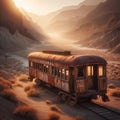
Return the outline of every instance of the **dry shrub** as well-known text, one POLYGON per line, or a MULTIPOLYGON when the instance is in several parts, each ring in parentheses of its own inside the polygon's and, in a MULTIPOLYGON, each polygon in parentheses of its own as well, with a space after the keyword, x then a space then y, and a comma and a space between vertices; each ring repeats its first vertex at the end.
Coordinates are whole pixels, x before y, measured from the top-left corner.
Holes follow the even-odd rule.
POLYGON ((50 108, 51 110, 59 113, 62 113, 62 111, 59 107, 55 105, 51 105, 50 108))
POLYGON ((10 82, 13 84, 15 84, 15 80, 11 79, 10 78, 10 82))
POLYGON ((58 114, 54 113, 50 113, 49 116, 48 120, 59 120, 60 118, 60 116, 58 114))
POLYGON ((40 92, 34 88, 33 88, 28 91, 27 92, 27 96, 30 97, 39 97, 40 96, 40 92))
POLYGON ((9 87, 4 84, 0 82, 0 92, 7 88, 9 87))
POLYGON ((46 100, 46 104, 51 105, 53 103, 49 100, 46 100))
POLYGON ((11 88, 12 88, 11 82, 3 78, 0 78, 0 91, 1 91, 8 88, 8 89, 11 88))
POLYGON ((25 87, 24 90, 25 92, 29 91, 32 87, 33 86, 29 85, 25 87))
POLYGON ((82 120, 84 119, 80 116, 76 116, 73 120, 82 120))
POLYGON ((18 78, 19 81, 25 82, 29 81, 28 76, 25 74, 21 74, 18 78))
POLYGON ((120 88, 115 88, 117 89, 110 90, 108 91, 108 95, 116 97, 120 97, 120 88))
POLYGON ((15 109, 13 114, 18 117, 24 118, 26 120, 38 120, 36 113, 36 110, 29 106, 25 105, 20 105, 22 106, 19 106, 15 109))
POLYGON ((19 83, 15 83, 11 86, 18 87, 23 87, 23 85, 19 83))
POLYGON ((18 102, 17 98, 13 91, 8 89, 3 90, 0 94, 0 96, 4 97, 6 99, 16 103, 18 102))

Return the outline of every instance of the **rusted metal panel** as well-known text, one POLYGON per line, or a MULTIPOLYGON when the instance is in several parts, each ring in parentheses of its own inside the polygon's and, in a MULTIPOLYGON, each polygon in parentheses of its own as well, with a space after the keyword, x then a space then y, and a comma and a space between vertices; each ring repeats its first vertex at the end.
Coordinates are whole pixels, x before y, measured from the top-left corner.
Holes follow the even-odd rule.
POLYGON ((43 81, 47 83, 48 83, 48 75, 42 72, 38 71, 36 73, 36 78, 38 78, 43 81))
POLYGON ((56 87, 61 89, 62 83, 60 79, 56 78, 54 78, 55 85, 56 87))
POLYGON ((86 85, 87 89, 90 89, 94 87, 93 80, 93 78, 89 77, 87 77, 86 81, 86 85))
POLYGON ((53 77, 49 75, 48 76, 48 83, 53 86, 55 86, 54 77, 53 77))
POLYGON ((61 89, 67 92, 69 92, 69 85, 68 81, 61 80, 63 81, 61 81, 62 83, 62 88, 61 89))
POLYGON ((41 79, 42 77, 42 73, 39 71, 37 71, 37 78, 41 79))
POLYGON ((36 70, 32 68, 29 69, 29 74, 32 76, 36 77, 36 70))
POLYGON ((86 81, 82 80, 76 80, 76 89, 77 93, 81 93, 86 91, 85 87, 85 83, 84 82, 86 81))
POLYGON ((44 73, 43 74, 43 79, 42 80, 47 83, 48 83, 48 75, 44 73))
POLYGON ((98 87, 99 85, 99 90, 106 90, 107 88, 107 82, 106 78, 102 77, 104 78, 99 78, 98 82, 99 81, 98 87))

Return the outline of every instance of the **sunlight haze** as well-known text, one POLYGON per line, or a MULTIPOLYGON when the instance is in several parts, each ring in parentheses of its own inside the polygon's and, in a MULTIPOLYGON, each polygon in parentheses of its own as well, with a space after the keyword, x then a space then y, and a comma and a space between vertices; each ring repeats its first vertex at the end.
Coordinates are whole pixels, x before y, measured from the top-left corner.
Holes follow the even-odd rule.
POLYGON ((30 12, 41 15, 48 14, 50 12, 51 12, 61 9, 62 7, 76 5, 85 0, 14 0, 17 7, 22 8, 30 12))

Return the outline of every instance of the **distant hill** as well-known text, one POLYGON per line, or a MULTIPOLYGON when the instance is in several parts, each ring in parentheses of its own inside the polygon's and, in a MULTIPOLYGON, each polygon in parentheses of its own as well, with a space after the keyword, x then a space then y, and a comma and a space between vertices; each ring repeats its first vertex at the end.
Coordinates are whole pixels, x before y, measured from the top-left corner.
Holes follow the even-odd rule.
POLYGON ((83 1, 82 3, 79 4, 82 5, 80 4, 88 5, 97 5, 102 2, 105 2, 107 0, 87 0, 83 1))
POLYGON ((59 31, 61 32, 69 30, 75 27, 77 22, 82 18, 85 16, 97 6, 89 6, 83 5, 76 8, 77 9, 66 10, 62 12, 61 12, 55 16, 55 17, 50 20, 48 25, 47 28, 49 31, 59 31))
POLYGON ((44 29, 49 32, 55 31, 60 32, 64 32, 75 27, 76 23, 77 22, 82 18, 84 17, 91 11, 101 2, 106 1, 104 0, 86 0, 84 1, 78 5, 72 6, 67 6, 61 9, 54 12, 50 13, 47 15, 39 16, 31 13, 29 14, 34 21, 39 23, 39 25, 41 25, 43 29, 44 29))
POLYGON ((13 51, 17 50, 26 49, 26 47, 30 46, 30 44, 41 43, 39 42, 45 38, 45 36, 42 32, 42 31, 39 32, 36 27, 35 25, 37 25, 31 20, 33 19, 28 19, 15 5, 13 1, 14 0, 0 0, 0 49, 7 51, 13 51))
MULTIPOLYGON (((78 39, 79 41, 80 42, 76 42, 85 46, 93 47, 106 49, 113 49, 112 52, 116 51, 114 50, 115 48, 119 49, 119 47, 117 47, 120 43, 120 0, 107 0, 106 2, 102 3, 92 11, 85 17, 79 21, 72 31, 67 33, 66 35, 73 39, 78 39)), ((119 52, 120 50, 117 50, 119 54, 119 52)))

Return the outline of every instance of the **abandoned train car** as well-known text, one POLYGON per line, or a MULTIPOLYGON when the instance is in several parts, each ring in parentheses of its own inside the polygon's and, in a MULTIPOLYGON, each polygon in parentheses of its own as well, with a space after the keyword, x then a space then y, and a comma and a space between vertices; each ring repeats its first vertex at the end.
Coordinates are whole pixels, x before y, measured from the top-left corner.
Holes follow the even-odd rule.
POLYGON ((77 102, 81 100, 88 99, 97 98, 97 96, 101 96, 102 100, 104 101, 108 101, 108 98, 106 94, 107 84, 106 71, 106 67, 107 63, 105 59, 101 57, 97 56, 86 56, 76 55, 72 55, 70 51, 59 52, 57 51, 45 51, 41 52, 35 52, 31 53, 28 55, 29 63, 29 75, 30 79, 31 79, 35 78, 35 82, 38 84, 48 84, 53 87, 58 88, 58 95, 60 100, 63 100, 68 102, 72 104, 76 104, 77 102))

